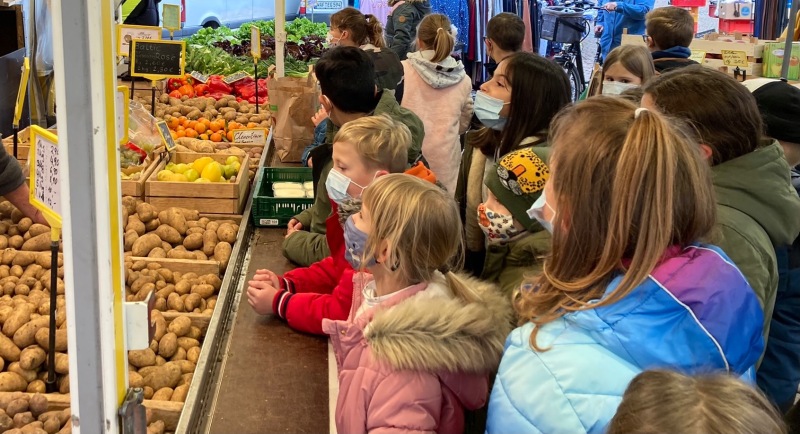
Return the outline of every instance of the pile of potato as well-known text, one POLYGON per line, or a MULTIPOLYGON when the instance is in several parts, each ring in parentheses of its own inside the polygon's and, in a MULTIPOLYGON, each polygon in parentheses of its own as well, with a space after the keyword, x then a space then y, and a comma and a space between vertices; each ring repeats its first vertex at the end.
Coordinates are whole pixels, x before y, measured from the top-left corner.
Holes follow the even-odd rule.
POLYGON ((125 222, 124 248, 126 257, 140 257, 203 260, 214 260, 220 263, 222 274, 227 267, 240 225, 231 220, 212 221, 206 217, 200 218, 198 211, 179 208, 169 208, 159 212, 151 205, 131 197, 123 197, 123 222, 125 222))
MULTIPOLYGON (((261 128, 270 128, 270 117, 267 104, 262 104, 259 113, 255 115, 256 105, 243 101, 238 103, 233 95, 226 96, 218 100, 208 97, 202 97, 182 99, 172 97, 163 93, 156 103, 155 116, 168 122, 174 117, 178 118, 184 116, 189 119, 194 120, 205 118, 213 121, 221 118, 227 121, 234 121, 241 124, 256 123, 261 128)), ((148 109, 151 101, 142 101, 148 109)))
POLYGON ((40 394, 29 395, 19 392, 6 395, 0 398, 0 433, 11 434, 68 434, 72 432, 71 416, 70 407, 63 410, 48 411, 48 402, 45 396, 40 394))
POLYGON ((145 399, 179 402, 185 402, 200 353, 200 342, 202 338, 202 329, 192 325, 191 319, 186 316, 178 316, 168 324, 162 314, 158 310, 153 310, 151 316, 155 323, 155 331, 154 338, 149 348, 143 350, 129 351, 129 381, 130 387, 143 388, 145 399))
POLYGON ((155 292, 155 309, 164 312, 170 311, 179 312, 200 313, 211 315, 216 304, 217 296, 222 283, 218 275, 211 274, 200 276, 194 273, 182 274, 178 272, 173 272, 156 263, 147 263, 143 261, 126 261, 126 301, 144 301, 150 292, 155 292))

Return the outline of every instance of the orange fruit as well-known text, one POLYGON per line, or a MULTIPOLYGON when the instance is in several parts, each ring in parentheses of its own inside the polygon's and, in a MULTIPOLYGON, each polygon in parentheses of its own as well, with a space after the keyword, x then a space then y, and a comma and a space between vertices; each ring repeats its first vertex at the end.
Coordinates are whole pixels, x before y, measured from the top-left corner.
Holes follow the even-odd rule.
POLYGON ((169 127, 174 130, 180 125, 180 120, 177 118, 172 118, 170 121, 169 127))
POLYGON ((207 119, 205 117, 201 117, 197 119, 197 122, 200 123, 206 123, 207 119))
POLYGON ((209 140, 209 136, 206 134, 200 134, 198 137, 199 139, 204 140, 209 140))
POLYGON ((222 134, 216 132, 210 135, 210 140, 213 142, 222 142, 223 139, 222 134))
POLYGON ((197 132, 201 134, 205 132, 207 129, 207 128, 206 124, 201 122, 197 122, 194 128, 197 132))
POLYGON ((191 121, 187 120, 189 119, 185 119, 183 120, 182 120, 181 124, 184 128, 188 128, 190 125, 191 121))
POLYGON ((234 121, 230 121, 232 122, 229 122, 227 128, 229 131, 241 128, 241 125, 238 123, 234 121))
POLYGON ((234 138, 233 135, 233 131, 229 131, 227 134, 227 138, 229 142, 233 142, 234 138))
POLYGON ((198 133, 193 129, 191 128, 189 128, 185 130, 186 137, 195 138, 199 137, 198 136, 198 133))
POLYGON ((186 137, 186 135, 185 131, 179 131, 176 133, 176 137, 179 138, 186 137))
POLYGON ((201 119, 203 119, 203 122, 207 128, 208 127, 211 125, 211 121, 207 119, 203 118, 201 119))
POLYGON ((172 139, 178 138, 177 133, 175 131, 171 131, 171 136, 174 138, 172 139))
POLYGON ((196 129, 197 121, 190 121, 189 124, 189 128, 197 130, 196 129))
POLYGON ((176 131, 180 132, 185 130, 184 126, 178 126, 176 129, 176 131))
POLYGON ((212 132, 216 132, 225 126, 220 126, 220 125, 216 120, 215 122, 211 122, 209 128, 212 132))
POLYGON ((254 128, 258 127, 258 124, 254 122, 250 122, 247 124, 247 128, 254 128))

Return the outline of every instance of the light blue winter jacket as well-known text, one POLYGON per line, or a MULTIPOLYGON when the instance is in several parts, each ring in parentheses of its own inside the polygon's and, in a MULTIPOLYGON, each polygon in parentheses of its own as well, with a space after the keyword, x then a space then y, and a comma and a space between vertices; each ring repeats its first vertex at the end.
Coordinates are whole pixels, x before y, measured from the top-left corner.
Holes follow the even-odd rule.
MULTIPOLYGON (((604 433, 620 402, 628 383, 641 371, 654 368, 672 368, 689 374, 725 370, 751 378, 754 365, 763 350, 762 329, 763 315, 757 297, 739 271, 718 247, 695 245, 682 250, 678 247, 671 249, 667 259, 654 269, 647 280, 618 302, 595 309, 571 313, 542 327, 538 334, 537 343, 548 351, 535 352, 528 343, 534 326, 529 323, 513 331, 509 336, 490 400, 487 433, 536 433, 557 434, 604 433)), ((610 284, 607 294, 620 283, 621 275, 610 284)))
MULTIPOLYGON (((607 11, 601 10, 598 15, 597 24, 602 25, 604 29, 600 39, 602 58, 604 59, 611 50, 621 45, 621 41, 623 29, 627 29, 628 34, 635 35, 642 35, 646 33, 645 18, 646 14, 654 8, 654 0, 617 0, 617 11, 607 11)), ((608 3, 615 0, 604 0, 598 3, 601 5, 608 3)))

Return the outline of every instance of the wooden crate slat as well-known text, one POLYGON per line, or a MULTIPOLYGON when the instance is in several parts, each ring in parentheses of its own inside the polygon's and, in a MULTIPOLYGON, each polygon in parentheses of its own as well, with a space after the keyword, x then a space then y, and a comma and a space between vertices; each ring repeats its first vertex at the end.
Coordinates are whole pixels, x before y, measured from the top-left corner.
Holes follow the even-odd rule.
POLYGON ((211 315, 207 315, 200 313, 191 313, 169 312, 162 312, 162 315, 168 323, 180 316, 185 316, 190 318, 192 322, 192 326, 199 327, 205 336, 207 330, 211 319, 211 315))
MULTIPOLYGON (((158 168, 152 173, 146 183, 145 192, 146 196, 153 197, 211 198, 239 198, 245 191, 249 178, 249 157, 245 156, 242 160, 236 183, 208 183, 198 184, 187 182, 180 182, 158 181, 157 176, 158 172, 166 167, 166 161, 162 161, 158 168)), ((224 163, 228 155, 216 154, 182 153, 176 153, 170 161, 177 163, 190 163, 202 157, 209 157, 220 163, 224 163)))
POLYGON ((147 263, 156 263, 172 271, 184 274, 192 272, 200 276, 210 274, 219 274, 220 270, 220 264, 218 261, 208 260, 205 261, 201 260, 176 259, 168 258, 131 257, 130 258, 134 263, 138 261, 143 261, 147 263))
POLYGON ((165 209, 171 207, 179 207, 197 210, 205 214, 226 214, 239 213, 242 209, 247 196, 243 195, 238 199, 222 199, 200 198, 164 197, 158 197, 146 196, 144 200, 158 209, 165 209))

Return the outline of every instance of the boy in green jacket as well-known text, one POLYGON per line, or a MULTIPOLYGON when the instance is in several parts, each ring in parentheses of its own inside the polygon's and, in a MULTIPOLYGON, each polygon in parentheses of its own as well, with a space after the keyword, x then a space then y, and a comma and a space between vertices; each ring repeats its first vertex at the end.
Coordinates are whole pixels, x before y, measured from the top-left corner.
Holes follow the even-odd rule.
POLYGON ((408 158, 410 164, 416 162, 421 156, 421 146, 424 136, 424 127, 422 122, 415 114, 399 105, 393 95, 376 87, 374 64, 369 55, 357 47, 337 47, 326 52, 316 65, 315 72, 321 88, 320 103, 329 116, 325 144, 314 148, 309 156, 312 161, 315 187, 315 200, 313 206, 291 219, 283 246, 283 253, 286 258, 301 266, 309 266, 331 255, 325 236, 325 221, 331 213, 331 206, 325 185, 329 171, 333 168, 332 153, 332 142, 340 127, 349 121, 372 115, 386 115, 408 127, 411 133, 412 141, 409 147, 408 158))
POLYGON ((717 201, 717 222, 712 242, 722 248, 747 279, 758 296, 764 310, 764 341, 766 345, 778 287, 778 269, 775 250, 791 244, 800 232, 800 200, 790 181, 790 170, 779 142, 763 137, 763 122, 754 98, 746 87, 724 73, 697 65, 671 71, 655 78, 645 87, 642 107, 663 112, 689 121, 699 134, 700 148, 711 166, 717 201))
POLYGON ((484 179, 484 184, 489 190, 487 200, 478 206, 478 224, 486 236, 486 255, 480 278, 497 283, 508 296, 512 296, 519 287, 526 275, 534 275, 541 272, 542 260, 550 249, 551 235, 535 220, 529 216, 528 211, 541 195, 550 172, 546 162, 549 157, 550 148, 538 147, 528 147, 509 153, 493 166, 484 179))

